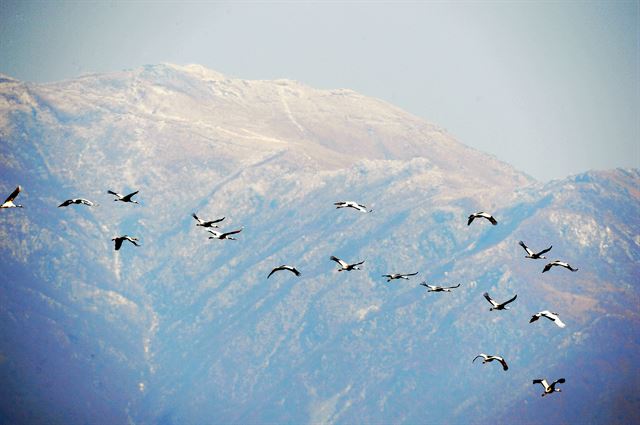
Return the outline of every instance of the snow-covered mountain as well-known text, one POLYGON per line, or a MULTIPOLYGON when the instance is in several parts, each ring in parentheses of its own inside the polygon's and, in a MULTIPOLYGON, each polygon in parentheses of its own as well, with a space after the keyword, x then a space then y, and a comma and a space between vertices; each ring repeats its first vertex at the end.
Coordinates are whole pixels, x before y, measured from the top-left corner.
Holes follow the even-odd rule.
POLYGON ((458 143, 443 130, 382 101, 347 90, 317 90, 291 80, 251 81, 230 78, 199 66, 156 65, 119 73, 91 75, 52 84, 28 84, 0 75, 0 190, 8 195, 18 182, 24 188, 19 198, 25 209, 1 210, 0 349, 0 421, 10 423, 339 423, 512 422, 515 416, 531 423, 543 416, 553 423, 640 421, 638 364, 640 227, 639 170, 594 171, 544 185, 492 157, 458 143), (205 218, 225 217, 224 230, 243 228, 236 241, 209 240, 207 232, 195 226, 192 211, 205 218), (541 275, 545 261, 526 260, 519 239, 538 250, 553 244, 549 259, 564 259, 581 270, 554 269, 541 275), (566 377, 564 392, 543 399, 531 379, 566 377), (480 351, 505 356, 511 369, 470 363, 480 351), (562 330, 546 320, 528 324, 531 314, 546 309, 558 312, 568 326, 562 330), (519 294, 510 311, 489 311, 483 291, 500 300, 519 294), (106 190, 137 191, 141 206, 113 202, 106 190), (349 261, 366 260, 362 271, 337 273, 331 254, 349 261), (333 208, 337 200, 356 200, 374 208, 371 214, 333 208), (483 220, 467 226, 468 213, 489 210, 500 220, 496 227, 483 220), (110 238, 126 233, 140 237, 141 247, 126 244, 116 253, 110 238), (453 293, 427 293, 417 283, 462 284, 453 293), (265 279, 271 268, 284 263, 296 265, 303 273, 299 279, 285 272, 265 279), (84 197, 100 203, 98 207, 56 207, 69 197, 84 197), (386 283, 381 274, 420 271, 411 281, 386 283))

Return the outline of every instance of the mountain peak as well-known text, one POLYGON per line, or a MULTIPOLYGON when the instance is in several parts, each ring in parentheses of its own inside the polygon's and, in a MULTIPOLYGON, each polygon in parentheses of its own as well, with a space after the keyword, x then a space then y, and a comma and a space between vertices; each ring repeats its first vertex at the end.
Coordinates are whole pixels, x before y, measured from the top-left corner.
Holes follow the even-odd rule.
POLYGON ((164 63, 160 65, 155 65, 156 67, 160 66, 177 71, 178 72, 182 72, 201 79, 209 81, 216 81, 228 79, 225 75, 221 73, 198 64, 193 64, 181 65, 170 63, 164 63))
POLYGON ((0 74, 0 84, 3 83, 16 83, 20 81, 8 75, 1 73, 0 74))
MULTIPOLYGON (((73 117, 99 117, 110 111, 132 119, 128 125, 118 128, 123 140, 132 140, 140 127, 155 128, 158 134, 149 140, 140 141, 140 153, 159 152, 157 142, 167 136, 174 140, 160 144, 168 147, 176 142, 182 152, 199 152, 213 145, 225 148, 219 153, 227 156, 227 163, 243 163, 253 156, 256 161, 287 151, 286 157, 295 161, 307 157, 321 169, 349 166, 363 159, 376 160, 409 160, 413 158, 426 158, 443 173, 484 186, 501 187, 508 190, 532 181, 529 177, 495 158, 459 143, 439 127, 381 100, 343 89, 324 90, 314 88, 292 80, 248 80, 226 77, 221 73, 196 64, 182 65, 163 63, 115 73, 94 74, 55 83, 30 85, 30 93, 44 109, 40 110, 64 121, 73 117), (189 140, 187 149, 184 140, 189 140)), ((100 120, 85 121, 97 135, 106 130, 100 120)))

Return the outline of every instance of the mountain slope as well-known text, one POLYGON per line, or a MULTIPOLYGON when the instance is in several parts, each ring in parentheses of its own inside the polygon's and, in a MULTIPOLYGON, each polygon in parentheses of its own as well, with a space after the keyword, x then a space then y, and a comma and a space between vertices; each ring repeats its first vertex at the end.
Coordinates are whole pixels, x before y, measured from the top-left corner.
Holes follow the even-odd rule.
POLYGON ((2 321, 5 325, 0 370, 5 385, 0 411, 6 422, 114 423, 295 422, 477 422, 508 421, 515 406, 523 419, 540 413, 555 423, 594 417, 596 422, 616 421, 612 405, 631 415, 640 404, 622 391, 639 390, 633 355, 637 357, 639 228, 638 170, 590 173, 542 185, 493 158, 459 144, 440 129, 383 102, 346 90, 319 91, 291 81, 248 81, 232 79, 197 66, 161 65, 43 85, 26 84, 6 78, 0 81, 1 188, 5 194, 21 182, 23 210, 1 211, 0 226, 2 321), (519 239, 537 249, 553 244, 550 259, 560 258, 580 268, 578 273, 555 269, 542 275, 543 261, 524 260, 519 239), (244 227, 237 241, 210 240, 189 215, 194 211, 204 218, 225 217, 224 230, 244 227), (565 392, 541 400, 530 380, 566 376, 565 392), (501 353, 511 365, 510 371, 470 363, 477 352, 501 353), (531 314, 544 309, 558 311, 568 327, 562 330, 549 323, 527 323, 531 314), (489 312, 483 291, 500 300, 519 294, 511 312, 489 312), (139 190, 140 205, 114 204, 106 190, 139 190), (363 271, 336 273, 330 254, 349 261, 366 260, 363 271), (350 198, 374 207, 370 214, 334 209, 332 203, 350 198), (454 293, 428 293, 416 284, 421 281, 463 284, 454 293), (97 208, 56 208, 60 201, 77 195, 100 202, 97 208), (494 227, 483 221, 466 226, 466 215, 477 210, 493 211, 500 223, 494 227), (114 253, 110 238, 123 233, 140 236, 142 247, 126 246, 114 253), (272 266, 294 263, 302 272, 301 279, 279 274, 265 280, 272 266), (385 283, 382 273, 421 271, 410 282, 385 283), (623 380, 611 379, 611 370, 628 371, 623 380))

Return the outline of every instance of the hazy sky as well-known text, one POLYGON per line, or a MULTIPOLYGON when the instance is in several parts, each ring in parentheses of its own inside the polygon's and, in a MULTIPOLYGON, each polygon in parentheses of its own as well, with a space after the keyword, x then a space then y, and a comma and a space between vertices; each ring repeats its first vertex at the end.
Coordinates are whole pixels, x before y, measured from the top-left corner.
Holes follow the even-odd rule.
POLYGON ((446 129, 462 142, 493 155, 544 181, 595 168, 640 167, 640 7, 638 1, 573 2, 407 2, 403 4, 375 2, 323 3, 211 2, 178 3, 164 2, 37 2, 0 0, 0 72, 23 80, 43 82, 72 78, 87 72, 107 72, 164 62, 183 64, 198 63, 233 77, 252 79, 290 78, 318 88, 348 88, 389 101, 446 129))

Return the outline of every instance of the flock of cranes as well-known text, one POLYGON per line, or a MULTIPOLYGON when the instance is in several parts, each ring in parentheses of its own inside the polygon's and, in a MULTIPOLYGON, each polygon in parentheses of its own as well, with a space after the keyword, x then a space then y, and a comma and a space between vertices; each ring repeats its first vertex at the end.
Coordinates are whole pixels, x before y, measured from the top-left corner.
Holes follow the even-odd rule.
MULTIPOLYGON (((231 240, 238 240, 232 236, 240 233, 243 229, 224 232, 212 229, 219 229, 219 223, 225 220, 225 217, 212 220, 203 220, 193 212, 192 216, 196 221, 196 225, 205 228, 210 235, 208 239, 231 240)), ((560 319, 558 313, 544 310, 533 315, 528 323, 532 323, 543 317, 555 323, 558 327, 562 328, 566 326, 560 319)), ((543 396, 562 391, 555 385, 565 383, 565 378, 560 378, 550 384, 544 379, 534 379, 532 384, 541 384, 544 388, 543 396)), ((516 300, 517 294, 503 302, 497 302, 485 291, 483 296, 491 304, 490 311, 509 310, 508 305, 516 300)), ((335 256, 329 258, 339 265, 337 272, 359 270, 365 260, 354 263, 349 263, 335 256)), ((351 208, 363 213, 369 213, 373 211, 364 205, 351 201, 340 201, 334 203, 337 209, 346 208, 351 208)), ((509 368, 504 358, 500 356, 481 353, 473 359, 472 363, 479 358, 483 359, 482 364, 498 361, 506 372, 509 368)), ((542 255, 552 250, 552 246, 536 253, 529 248, 523 241, 519 241, 519 245, 527 252, 525 258, 534 260, 547 258, 542 255)), ((120 250, 124 241, 128 241, 135 246, 140 246, 137 237, 126 235, 112 237, 116 251, 120 250)), ((16 208, 24 207, 13 202, 22 190, 19 185, 0 206, 1 209, 16 208)), ((137 191, 124 195, 108 189, 107 193, 115 196, 114 201, 139 204, 140 203, 132 198, 139 192, 137 191)), ((460 283, 453 286, 438 286, 423 282, 418 285, 427 287, 427 292, 452 292, 452 290, 461 287, 460 283)), ((73 198, 64 201, 57 207, 65 207, 76 204, 92 207, 99 205, 84 198, 73 198)), ((295 266, 283 264, 272 269, 267 276, 267 280, 275 273, 281 271, 288 271, 298 277, 302 274, 295 266)), ((497 220, 490 214, 485 212, 478 212, 469 215, 467 225, 471 224, 476 218, 483 218, 489 221, 494 226, 498 224, 497 220)), ((563 267, 573 272, 579 271, 567 263, 559 260, 554 260, 544 266, 542 273, 549 271, 553 266, 563 267)), ((381 275, 389 281, 402 279, 407 280, 412 276, 416 276, 418 272, 411 273, 392 273, 381 275)))

